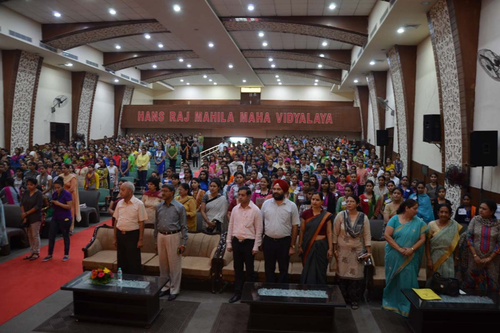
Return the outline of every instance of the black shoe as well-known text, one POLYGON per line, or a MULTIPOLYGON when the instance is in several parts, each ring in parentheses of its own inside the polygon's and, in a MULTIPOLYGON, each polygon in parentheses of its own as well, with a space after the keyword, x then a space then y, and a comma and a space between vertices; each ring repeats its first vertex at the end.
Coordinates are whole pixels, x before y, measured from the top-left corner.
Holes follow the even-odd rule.
POLYGON ((169 289, 165 291, 162 291, 160 292, 159 297, 163 297, 169 295, 170 295, 170 291, 169 289))
POLYGON ((177 298, 178 294, 170 294, 168 298, 168 301, 173 301, 177 298))
POLYGON ((229 301, 229 303, 233 303, 239 301, 241 299, 241 295, 239 294, 235 294, 229 301))

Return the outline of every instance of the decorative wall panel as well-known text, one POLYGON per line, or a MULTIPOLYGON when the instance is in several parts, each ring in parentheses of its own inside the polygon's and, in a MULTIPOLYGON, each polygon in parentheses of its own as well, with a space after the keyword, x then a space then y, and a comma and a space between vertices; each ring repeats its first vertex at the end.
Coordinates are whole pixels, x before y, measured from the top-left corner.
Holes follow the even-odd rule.
POLYGON ((123 107, 126 105, 130 105, 131 103, 134 90, 134 87, 122 86, 115 86, 115 118, 114 135, 117 136, 123 134, 123 131, 121 127, 121 123, 123 114, 123 107))
POLYGON ((72 72, 72 123, 72 134, 84 134, 87 141, 90 134, 90 127, 96 88, 98 81, 98 75, 96 74, 85 72, 72 72))
MULTIPOLYGON (((366 78, 368 86, 369 92, 369 96, 372 107, 374 129, 375 141, 376 141, 377 130, 381 130, 385 129, 385 109, 379 105, 377 101, 377 97, 386 98, 386 86, 387 72, 370 72, 366 78)), ((383 158, 381 148, 375 142, 377 155, 381 158, 383 158)))

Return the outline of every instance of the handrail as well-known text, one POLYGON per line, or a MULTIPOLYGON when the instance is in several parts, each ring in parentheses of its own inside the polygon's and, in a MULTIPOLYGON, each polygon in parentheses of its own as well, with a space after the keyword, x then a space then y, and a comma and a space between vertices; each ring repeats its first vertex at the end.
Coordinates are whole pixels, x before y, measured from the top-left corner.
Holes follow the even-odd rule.
POLYGON ((207 156, 212 154, 217 151, 218 151, 219 147, 217 144, 216 146, 210 147, 212 148, 205 149, 201 152, 200 156, 200 160, 203 161, 203 158, 207 157, 207 156))

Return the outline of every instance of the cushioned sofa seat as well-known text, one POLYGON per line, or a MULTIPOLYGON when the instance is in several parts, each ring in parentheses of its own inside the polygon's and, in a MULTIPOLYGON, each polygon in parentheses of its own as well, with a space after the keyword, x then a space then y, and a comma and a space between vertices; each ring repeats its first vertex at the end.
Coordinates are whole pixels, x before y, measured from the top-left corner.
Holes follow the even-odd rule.
POLYGON ((101 266, 106 267, 115 272, 118 269, 117 264, 117 256, 115 250, 102 250, 91 256, 83 259, 84 270, 90 270, 99 268, 101 266))

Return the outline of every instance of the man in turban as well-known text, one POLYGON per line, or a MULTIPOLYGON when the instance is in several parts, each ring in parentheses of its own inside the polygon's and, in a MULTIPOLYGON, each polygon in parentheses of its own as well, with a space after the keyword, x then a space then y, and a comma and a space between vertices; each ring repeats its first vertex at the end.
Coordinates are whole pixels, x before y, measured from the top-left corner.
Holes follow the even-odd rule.
POLYGON ((261 209, 264 226, 264 236, 262 248, 264 253, 266 282, 276 282, 275 277, 275 272, 276 262, 278 262, 279 270, 279 276, 278 283, 287 283, 288 279, 289 257, 295 253, 295 247, 300 221, 297 206, 284 195, 288 193, 289 185, 285 180, 277 179, 273 184, 272 188, 273 194, 273 198, 265 201, 261 209))

